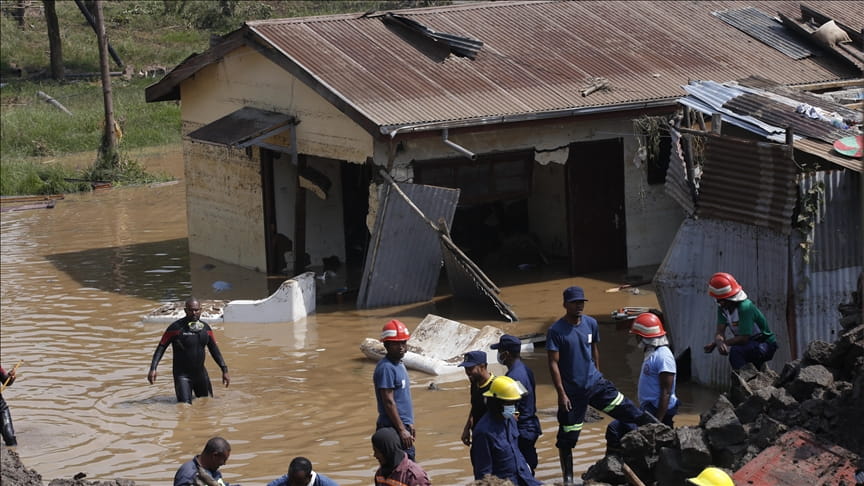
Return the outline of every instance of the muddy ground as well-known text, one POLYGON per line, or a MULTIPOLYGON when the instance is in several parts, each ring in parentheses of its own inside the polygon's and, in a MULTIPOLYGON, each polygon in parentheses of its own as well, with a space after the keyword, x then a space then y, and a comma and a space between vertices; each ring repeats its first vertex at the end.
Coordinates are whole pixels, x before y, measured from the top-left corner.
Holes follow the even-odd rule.
MULTIPOLYGON (((34 470, 26 467, 21 461, 17 453, 12 449, 8 448, 4 445, 0 445, 0 459, 2 459, 0 466, 2 473, 0 476, 0 484, 7 486, 43 486, 44 482, 42 476, 34 470)), ((68 479, 54 479, 49 482, 49 486, 134 486, 134 481, 120 479, 112 481, 88 481, 79 473, 76 478, 68 479)))

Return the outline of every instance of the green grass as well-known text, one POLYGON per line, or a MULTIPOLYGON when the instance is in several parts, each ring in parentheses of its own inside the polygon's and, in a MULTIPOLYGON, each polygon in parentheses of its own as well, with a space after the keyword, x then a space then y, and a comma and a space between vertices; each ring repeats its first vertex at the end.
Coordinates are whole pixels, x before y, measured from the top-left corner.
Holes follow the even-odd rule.
MULTIPOLYGON (((85 169, 72 169, 44 162, 39 158, 56 157, 82 152, 92 152, 94 161, 100 145, 104 118, 102 90, 98 76, 84 80, 71 75, 99 72, 99 57, 95 34, 73 1, 60 0, 55 3, 61 32, 66 82, 49 80, 49 46, 41 2, 29 2, 39 15, 27 16, 22 29, 7 13, 16 2, 2 2, 3 13, 0 17, 0 76, 6 85, 0 91, 0 194, 44 194, 77 190, 89 186, 62 181, 69 178, 84 178, 130 184, 162 180, 166 176, 148 174, 127 154, 140 148, 181 142, 179 105, 171 102, 149 103, 144 102, 144 89, 159 80, 134 76, 150 66, 162 66, 169 70, 190 55, 207 50, 212 34, 222 35, 240 27, 247 20, 360 12, 446 4, 451 2, 430 0, 404 1, 293 1, 180 0, 160 1, 109 0, 103 3, 106 32, 110 44, 133 75, 131 81, 112 76, 114 114, 124 134, 118 145, 119 167, 107 167, 97 163, 85 169), (70 116, 37 97, 38 90, 45 92, 72 112, 70 116), (224 15, 223 5, 232 15, 224 15)), ((122 71, 112 60, 111 71, 122 71)))

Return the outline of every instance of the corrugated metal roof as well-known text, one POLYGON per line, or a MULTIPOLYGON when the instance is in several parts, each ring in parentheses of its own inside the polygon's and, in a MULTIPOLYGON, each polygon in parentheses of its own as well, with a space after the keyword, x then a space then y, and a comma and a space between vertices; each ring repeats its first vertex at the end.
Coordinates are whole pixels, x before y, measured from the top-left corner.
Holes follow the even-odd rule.
POLYGON ((271 136, 282 129, 290 126, 294 119, 293 117, 285 114, 263 110, 251 107, 244 107, 193 131, 188 134, 190 138, 201 142, 219 145, 246 147, 250 141, 263 137, 271 136))
POLYGON ((852 136, 857 133, 853 130, 836 128, 820 119, 814 119, 797 112, 794 106, 751 93, 744 93, 724 104, 724 107, 736 113, 757 117, 764 122, 780 128, 791 127, 794 134, 816 139, 831 143, 835 140, 848 136, 852 136))
POLYGON ((788 239, 778 232, 755 226, 729 221, 687 218, 681 225, 654 279, 658 300, 667 322, 673 347, 679 354, 691 348, 691 368, 693 379, 700 384, 725 385, 729 383, 730 369, 727 357, 717 353, 705 354, 702 350, 703 346, 712 340, 717 320, 716 302, 707 294, 707 283, 711 275, 720 271, 732 273, 765 316, 771 329, 776 335, 779 348, 769 366, 777 372, 790 358, 790 342, 786 319, 788 251, 788 239))
POLYGON ((671 137, 671 151, 669 164, 666 173, 664 188, 667 194, 683 208, 688 216, 695 214, 695 206, 693 192, 688 181, 686 165, 681 150, 681 133, 671 127, 669 133, 671 137))
POLYGON ((810 49, 805 41, 795 37, 783 27, 782 23, 756 8, 748 7, 743 9, 714 12, 715 15, 725 22, 794 59, 802 59, 814 54, 814 50, 810 49))
MULTIPOLYGON (((730 80, 746 77, 758 68, 760 73, 781 83, 819 82, 856 76, 856 69, 828 58, 793 60, 711 15, 714 11, 751 6, 767 11, 779 10, 795 16, 801 15, 798 2, 772 2, 582 1, 578 2, 481 2, 462 5, 398 11, 399 15, 416 21, 434 31, 481 40, 484 44, 475 60, 451 56, 442 61, 406 41, 379 19, 357 14, 258 21, 246 24, 266 52, 276 50, 285 67, 318 90, 332 95, 347 110, 387 132, 389 127, 427 123, 472 120, 479 123, 488 118, 669 100, 681 95, 681 87, 693 78, 730 80), (580 92, 595 77, 608 78, 611 87, 583 97, 580 92)), ((842 17, 844 23, 857 27, 864 25, 864 17, 856 7, 842 2, 822 2, 819 9, 842 17)))
POLYGON ((810 341, 819 340, 830 342, 836 341, 840 330, 838 304, 851 301, 851 293, 855 290, 858 277, 864 267, 864 242, 861 235, 861 219, 862 215, 860 183, 860 175, 847 171, 822 171, 801 175, 799 185, 803 195, 814 189, 824 195, 818 209, 816 222, 811 235, 812 243, 806 253, 800 244, 805 241, 805 237, 797 232, 793 233, 792 244, 794 255, 792 268, 797 350, 799 357, 810 341))
POLYGON ((771 228, 784 234, 789 234, 792 213, 796 199, 795 170, 791 147, 786 145, 734 138, 725 136, 709 135, 706 142, 705 161, 701 179, 697 213, 700 217, 730 220, 771 228))

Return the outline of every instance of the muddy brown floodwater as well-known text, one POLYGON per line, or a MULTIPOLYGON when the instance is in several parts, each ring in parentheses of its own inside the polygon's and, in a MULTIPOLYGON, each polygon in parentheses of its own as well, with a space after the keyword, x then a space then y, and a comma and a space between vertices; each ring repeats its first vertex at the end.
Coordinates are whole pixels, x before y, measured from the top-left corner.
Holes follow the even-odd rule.
MULTIPOLYGON (((174 403, 169 351, 160 366, 156 385, 147 385, 146 376, 152 353, 166 325, 142 323, 140 318, 162 302, 183 299, 192 293, 202 299, 259 298, 263 295, 244 295, 243 284, 217 295, 211 287, 192 288, 192 273, 221 265, 220 278, 237 283, 261 278, 252 272, 212 262, 200 270, 200 259, 190 259, 186 237, 185 193, 183 183, 153 187, 124 188, 66 197, 53 209, 2 213, 1 362, 7 369, 23 358, 16 383, 3 392, 13 414, 22 461, 47 478, 67 478, 84 471, 89 479, 129 478, 140 484, 169 484, 177 467, 200 451, 207 438, 218 434, 230 440, 234 451, 223 470, 227 481, 246 485, 263 484, 285 473, 292 456, 309 456, 316 468, 345 485, 368 484, 376 465, 369 440, 377 416, 371 378, 375 363, 363 357, 358 346, 364 338, 377 336, 382 325, 391 318, 400 318, 412 329, 430 312, 477 327, 494 324, 515 335, 544 331, 562 312, 560 290, 572 284, 585 286, 589 299, 585 312, 602 319, 601 369, 627 396, 634 397, 641 355, 622 325, 609 321, 610 311, 625 306, 657 306, 651 286, 640 287, 640 294, 603 292, 621 282, 622 272, 574 278, 554 265, 522 272, 515 269, 491 275, 521 320, 511 324, 451 303, 444 284, 438 297, 428 303, 360 311, 350 303, 320 305, 316 314, 296 324, 229 324, 213 326, 233 379, 229 389, 222 388, 217 367, 207 358, 216 397, 196 400, 192 406, 174 403)), ((459 439, 468 410, 467 380, 460 374, 448 381, 412 371, 418 458, 436 485, 463 485, 473 478, 467 449, 459 439), (428 390, 430 382, 438 383, 438 390, 428 390)), ((537 477, 550 484, 561 479, 554 442, 556 426, 554 415, 543 415, 537 477)), ((574 456, 579 475, 601 456, 605 446, 603 435, 608 419, 587 425, 574 456)), ((716 392, 687 384, 678 384, 683 406, 677 424, 696 424, 700 412, 714 402, 716 392)), ((542 347, 524 357, 538 379, 537 399, 540 410, 557 404, 542 347)), ((182 175, 181 151, 176 147, 144 157, 146 166, 182 175)))

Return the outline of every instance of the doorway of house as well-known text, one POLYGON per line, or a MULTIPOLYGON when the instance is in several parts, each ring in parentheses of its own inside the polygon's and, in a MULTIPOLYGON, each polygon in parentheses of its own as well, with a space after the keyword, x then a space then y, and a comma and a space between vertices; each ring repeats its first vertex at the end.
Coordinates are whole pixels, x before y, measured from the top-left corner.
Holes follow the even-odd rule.
POLYGON ((570 270, 573 275, 627 267, 624 191, 623 139, 614 139, 575 143, 570 146, 570 153, 566 166, 568 220, 570 247, 570 270))

